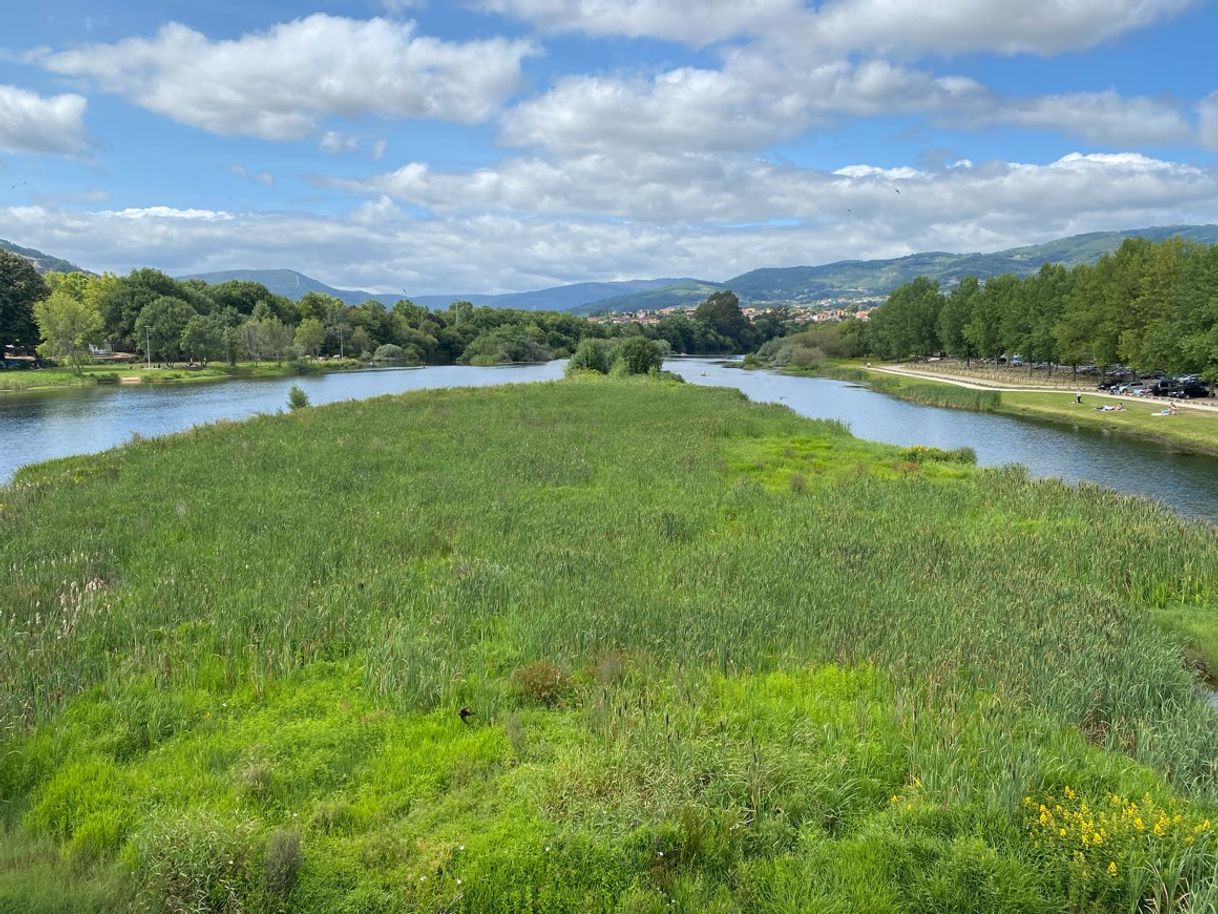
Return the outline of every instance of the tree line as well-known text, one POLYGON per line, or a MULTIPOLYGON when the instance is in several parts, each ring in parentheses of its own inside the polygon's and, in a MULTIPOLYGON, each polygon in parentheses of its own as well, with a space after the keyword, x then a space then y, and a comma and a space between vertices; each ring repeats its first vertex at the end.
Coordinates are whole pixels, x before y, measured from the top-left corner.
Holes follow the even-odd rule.
POLYGON ((1159 242, 1132 238, 1094 263, 1069 267, 1047 263, 1035 274, 1022 278, 1008 274, 985 279, 966 277, 946 293, 933 281, 922 276, 894 290, 859 332, 862 350, 881 358, 904 359, 944 354, 969 360, 980 357, 996 359, 1016 354, 1029 364, 1108 367, 1124 364, 1140 372, 1197 373, 1210 378, 1218 378, 1218 248, 1174 238, 1159 242))
POLYGON ((303 357, 333 357, 415 364, 464 363, 482 365, 549 360, 572 355, 583 340, 638 336, 665 344, 663 351, 696 354, 748 351, 790 328, 777 312, 749 321, 731 291, 713 293, 691 314, 666 317, 655 324, 606 325, 567 313, 477 307, 465 300, 435 311, 404 298, 388 308, 375 299, 353 306, 329 295, 309 291, 297 301, 273 293, 258 282, 235 280, 218 284, 175 279, 153 268, 135 269, 125 276, 53 273, 40 277, 23 257, 0 252, 0 343, 79 369, 91 356, 91 346, 104 344, 161 364, 192 362, 283 361, 303 357))

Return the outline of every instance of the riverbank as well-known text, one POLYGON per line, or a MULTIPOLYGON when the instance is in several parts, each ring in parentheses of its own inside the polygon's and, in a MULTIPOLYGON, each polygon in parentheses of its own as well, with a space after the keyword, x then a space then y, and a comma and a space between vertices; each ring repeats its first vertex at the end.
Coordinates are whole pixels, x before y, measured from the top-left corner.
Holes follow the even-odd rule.
POLYGON ((982 379, 953 377, 937 372, 873 365, 869 367, 864 362, 844 362, 824 366, 814 371, 794 369, 786 372, 862 382, 883 393, 931 405, 985 411, 1097 429, 1163 444, 1193 452, 1218 455, 1218 404, 1177 400, 1178 413, 1171 417, 1158 414, 1169 405, 1167 400, 1120 396, 1081 388, 1044 390, 1018 388, 982 379), (1124 404, 1123 412, 1096 410, 1096 406, 1124 404), (1082 391, 1082 404, 1074 402, 1075 391, 1082 391))
POLYGON ((212 910, 697 911, 1024 911, 1170 909, 1184 889, 1199 911, 1215 897, 1218 730, 1175 636, 1156 623, 1155 613, 1213 613, 1218 533, 1145 501, 968 465, 966 454, 876 445, 729 391, 642 379, 582 379, 476 390, 437 390, 227 423, 25 468, 0 493, 0 565, 11 577, 0 599, 0 905, 26 911, 212 910))
POLYGON ((353 359, 300 362, 292 361, 278 364, 267 362, 243 362, 233 365, 213 363, 206 366, 148 367, 141 363, 114 365, 88 365, 78 374, 66 368, 30 370, 13 370, 0 372, 0 394, 32 392, 103 385, 134 384, 175 384, 211 381, 263 379, 318 374, 368 367, 353 359))

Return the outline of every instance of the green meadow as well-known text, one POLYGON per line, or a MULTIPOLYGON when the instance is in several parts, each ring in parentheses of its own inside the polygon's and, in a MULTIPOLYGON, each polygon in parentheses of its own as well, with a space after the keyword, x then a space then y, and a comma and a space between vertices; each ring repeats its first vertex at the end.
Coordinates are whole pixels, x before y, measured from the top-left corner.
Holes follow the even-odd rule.
POLYGON ((1148 503, 1092 487, 1030 481, 1020 469, 977 470, 967 453, 875 445, 733 392, 646 378, 578 378, 546 384, 423 392, 223 424, 27 468, 0 492, 0 912, 20 914, 135 911, 209 914, 413 912, 1012 912, 1215 911, 1218 892, 1218 713, 1205 703, 1205 683, 1218 668, 1218 531, 1148 503))

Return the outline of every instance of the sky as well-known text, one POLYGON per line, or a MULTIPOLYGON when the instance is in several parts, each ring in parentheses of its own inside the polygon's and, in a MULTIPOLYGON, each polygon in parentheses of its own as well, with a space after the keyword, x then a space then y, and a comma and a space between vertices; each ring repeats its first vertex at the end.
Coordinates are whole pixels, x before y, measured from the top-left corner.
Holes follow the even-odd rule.
POLYGON ((406 295, 527 290, 573 282, 685 276, 720 281, 754 268, 897 256, 927 250, 990 251, 1090 231, 1218 221, 1218 0, 655 0, 351 0, 307 7, 288 0, 166 0, 153 4, 95 0, 12 4, 0 36, 0 237, 101 271, 153 266, 175 275, 225 269, 296 269, 337 287, 406 295))

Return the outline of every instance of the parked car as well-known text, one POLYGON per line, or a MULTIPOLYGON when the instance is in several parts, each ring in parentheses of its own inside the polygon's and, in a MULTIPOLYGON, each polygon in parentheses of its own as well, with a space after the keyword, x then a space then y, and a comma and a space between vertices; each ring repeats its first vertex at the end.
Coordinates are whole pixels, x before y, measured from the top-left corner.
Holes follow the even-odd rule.
POLYGON ((1181 399, 1192 399, 1205 398, 1210 395, 1210 390, 1205 384, 1198 382, 1191 382, 1186 384, 1174 386, 1165 396, 1181 399))

